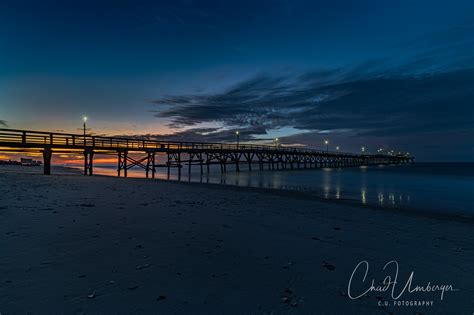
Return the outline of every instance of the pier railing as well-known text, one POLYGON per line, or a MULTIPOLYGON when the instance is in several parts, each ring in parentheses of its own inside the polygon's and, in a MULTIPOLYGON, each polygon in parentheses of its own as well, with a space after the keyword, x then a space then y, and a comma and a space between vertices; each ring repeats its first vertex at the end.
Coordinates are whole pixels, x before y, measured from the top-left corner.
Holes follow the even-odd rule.
POLYGON ((200 150, 245 151, 266 151, 286 153, 303 153, 336 154, 342 156, 360 156, 360 154, 348 153, 337 151, 318 150, 312 149, 282 146, 283 145, 260 145, 244 143, 223 143, 201 142, 161 141, 142 138, 126 137, 115 137, 61 133, 8 129, 0 129, 0 145, 12 145, 16 147, 52 147, 78 149, 91 148, 102 150, 112 149, 113 150, 121 149, 133 151, 154 150, 160 151, 181 150, 200 150))
POLYGON ((414 158, 404 155, 370 154, 359 154, 283 146, 277 144, 273 145, 260 145, 244 143, 226 143, 163 141, 134 137, 112 137, 81 134, 76 134, 7 129, 0 129, 0 150, 38 150, 43 153, 44 167, 44 174, 50 174, 52 154, 56 152, 82 152, 84 156, 84 174, 93 175, 93 158, 95 154, 117 154, 117 172, 120 177, 122 170, 127 177, 127 170, 134 166, 138 166, 146 170, 146 177, 151 172, 153 178, 157 167, 162 166, 156 163, 156 154, 163 154, 167 156, 167 160, 164 165, 168 170, 169 177, 171 167, 177 167, 180 175, 183 164, 187 164, 189 174, 193 165, 199 165, 202 174, 204 164, 209 174, 211 164, 220 164, 222 174, 226 171, 227 165, 232 164, 239 173, 241 163, 247 164, 250 172, 253 164, 259 164, 259 170, 263 170, 265 164, 270 169, 290 169, 332 167, 344 167, 366 165, 412 163, 414 158), (129 153, 136 155, 146 153, 145 157, 140 158, 132 157, 129 153))

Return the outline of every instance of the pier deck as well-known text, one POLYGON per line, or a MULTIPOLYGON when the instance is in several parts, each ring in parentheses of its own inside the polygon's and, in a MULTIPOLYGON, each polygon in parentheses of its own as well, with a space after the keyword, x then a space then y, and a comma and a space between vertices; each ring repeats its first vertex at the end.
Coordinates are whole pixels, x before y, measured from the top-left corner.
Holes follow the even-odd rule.
POLYGON ((243 143, 222 143, 159 141, 142 138, 108 137, 100 136, 8 129, 0 129, 0 151, 25 151, 42 152, 43 156, 44 174, 51 174, 51 160, 54 153, 69 153, 84 154, 84 175, 93 175, 93 168, 94 156, 98 154, 117 154, 117 176, 126 176, 129 169, 133 167, 140 167, 144 169, 147 177, 154 178, 157 167, 165 167, 170 173, 170 168, 177 167, 180 175, 184 165, 188 166, 188 173, 193 165, 199 167, 201 172, 210 171, 209 165, 219 164, 221 172, 226 172, 227 166, 233 164, 238 173, 243 165, 251 171, 253 166, 258 166, 258 170, 270 169, 268 170, 334 167, 346 167, 366 165, 395 164, 413 163, 414 157, 405 155, 375 154, 360 154, 343 152, 290 147, 279 145, 259 145, 243 143), (164 155, 165 163, 157 164, 157 155, 164 155), (142 158, 136 158, 136 154, 143 154, 142 158))

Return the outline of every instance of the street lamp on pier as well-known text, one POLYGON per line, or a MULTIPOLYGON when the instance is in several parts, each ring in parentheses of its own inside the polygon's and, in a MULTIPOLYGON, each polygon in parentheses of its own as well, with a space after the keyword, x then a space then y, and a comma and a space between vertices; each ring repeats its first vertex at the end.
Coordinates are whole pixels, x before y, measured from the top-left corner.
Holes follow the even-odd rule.
POLYGON ((330 141, 326 140, 324 142, 326 146, 326 150, 328 153, 328 146, 329 142, 330 141))
POLYGON ((362 154, 364 154, 366 149, 363 145, 361 148, 362 154))
POLYGON ((237 144, 237 150, 239 146, 240 137, 240 133, 241 132, 237 131, 234 133, 236 134, 237 144))
POLYGON ((338 146, 336 146, 336 150, 339 151, 340 147, 338 146))
POLYGON ((83 119, 83 127, 84 143, 84 147, 86 144, 86 129, 87 131, 86 124, 88 119, 87 116, 84 116, 83 119))
POLYGON ((274 140, 276 148, 278 148, 278 144, 279 138, 275 138, 274 140))

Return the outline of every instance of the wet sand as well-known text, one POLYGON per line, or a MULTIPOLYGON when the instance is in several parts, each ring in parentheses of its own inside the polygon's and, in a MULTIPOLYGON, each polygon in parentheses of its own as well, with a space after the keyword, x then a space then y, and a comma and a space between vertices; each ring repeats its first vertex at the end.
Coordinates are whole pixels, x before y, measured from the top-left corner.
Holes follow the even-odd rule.
POLYGON ((474 225, 470 219, 431 216, 362 207, 343 203, 322 201, 302 193, 238 187, 95 176, 20 174, 0 171, 0 313, 166 313, 232 313, 375 314, 400 313, 413 314, 462 313, 471 314, 474 309, 474 225), (388 293, 372 292, 354 301, 347 296, 348 284, 355 266, 362 261, 369 261, 370 271, 364 284, 360 272, 353 280, 354 292, 363 292, 374 276, 380 283, 387 274, 394 274, 393 270, 382 272, 383 264, 395 259, 399 264, 398 293, 407 281, 410 272, 414 271, 414 284, 451 284, 459 291, 445 293, 441 302, 440 293, 404 294, 400 300, 433 300, 433 306, 379 306, 380 302, 394 303, 388 293))

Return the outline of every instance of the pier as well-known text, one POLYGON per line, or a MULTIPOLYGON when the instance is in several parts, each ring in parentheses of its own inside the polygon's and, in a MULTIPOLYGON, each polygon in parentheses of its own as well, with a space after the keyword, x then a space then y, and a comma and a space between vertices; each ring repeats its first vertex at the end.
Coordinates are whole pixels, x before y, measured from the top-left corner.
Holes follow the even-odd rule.
POLYGON ((173 141, 158 141, 141 138, 109 137, 88 135, 46 132, 25 130, 0 129, 0 151, 9 152, 41 152, 43 157, 44 174, 51 174, 51 162, 53 154, 69 153, 80 154, 84 155, 84 175, 93 175, 94 165, 94 155, 117 155, 117 176, 127 177, 127 171, 133 167, 138 167, 143 169, 147 177, 154 178, 158 168, 166 168, 169 175, 171 168, 177 168, 179 176, 183 171, 191 172, 192 167, 198 167, 201 173, 210 171, 210 165, 219 165, 222 173, 226 172, 229 165, 234 165, 235 171, 239 172, 245 169, 249 171, 258 170, 285 170, 348 167, 393 164, 406 164, 415 162, 413 157, 402 154, 395 155, 385 154, 361 154, 324 150, 290 147, 279 145, 261 145, 242 143, 179 142, 173 141), (163 157, 163 162, 158 164, 159 156, 163 157))

